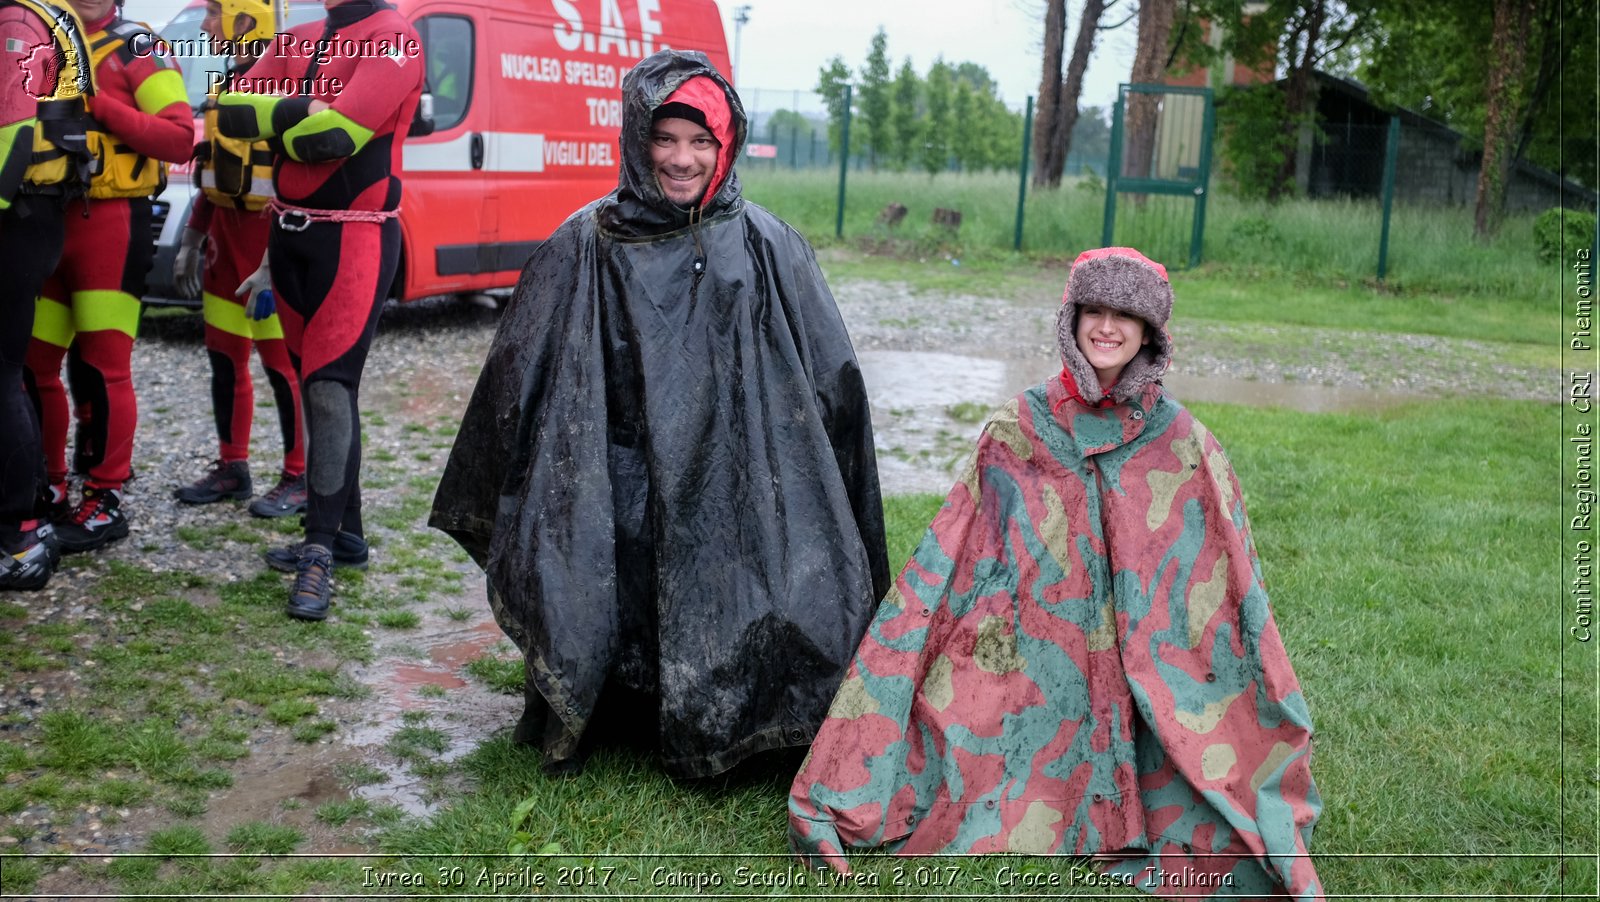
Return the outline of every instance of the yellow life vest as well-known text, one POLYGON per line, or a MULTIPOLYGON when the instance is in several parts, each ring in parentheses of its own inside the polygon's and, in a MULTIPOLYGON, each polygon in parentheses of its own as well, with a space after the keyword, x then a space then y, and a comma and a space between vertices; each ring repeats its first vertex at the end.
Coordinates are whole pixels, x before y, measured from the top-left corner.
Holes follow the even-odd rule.
POLYGON ((230 138, 221 134, 217 124, 218 113, 213 92, 205 106, 204 123, 206 142, 201 148, 196 167, 199 186, 209 200, 218 205, 248 211, 257 211, 265 208, 274 195, 273 182, 273 154, 267 142, 230 138))
POLYGON ((62 0, 9 0, 15 4, 32 12, 45 22, 58 51, 60 64, 54 93, 38 99, 30 160, 23 176, 24 189, 87 184, 92 162, 87 136, 91 124, 87 110, 87 99, 94 94, 94 79, 84 28, 76 13, 62 0))
MULTIPOLYGON (((123 143, 98 123, 88 133, 89 147, 96 158, 87 195, 93 199, 150 197, 165 188, 167 163, 152 159, 123 143)), ((104 59, 127 45, 135 35, 153 33, 149 26, 139 22, 117 21, 104 31, 90 37, 91 66, 96 69, 104 59)))

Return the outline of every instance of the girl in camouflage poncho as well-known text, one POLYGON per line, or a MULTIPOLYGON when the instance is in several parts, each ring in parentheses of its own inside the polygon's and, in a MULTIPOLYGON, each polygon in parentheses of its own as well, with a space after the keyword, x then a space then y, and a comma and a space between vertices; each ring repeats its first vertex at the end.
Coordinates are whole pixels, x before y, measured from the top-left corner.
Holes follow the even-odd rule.
POLYGON ((1312 723, 1268 605, 1237 479, 1215 437, 1159 385, 1171 358, 1171 288, 1163 268, 1128 248, 1108 248, 1084 253, 1074 264, 1057 322, 1064 372, 1007 403, 986 423, 974 457, 879 609, 790 793, 792 843, 807 863, 848 871, 844 851, 879 846, 904 855, 1002 852, 1099 857, 1108 878, 1167 898, 1323 898, 1308 848, 1321 803, 1309 772, 1312 723))

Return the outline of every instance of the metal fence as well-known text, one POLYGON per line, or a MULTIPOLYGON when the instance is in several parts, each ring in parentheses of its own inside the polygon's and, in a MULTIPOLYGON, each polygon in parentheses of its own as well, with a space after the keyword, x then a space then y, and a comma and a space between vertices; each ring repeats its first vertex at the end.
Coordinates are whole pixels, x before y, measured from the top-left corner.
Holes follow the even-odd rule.
MULTIPOLYGON (((823 95, 807 90, 749 88, 739 90, 750 125, 746 151, 740 161, 741 168, 763 167, 775 169, 839 168, 840 156, 830 144, 828 114, 823 95)), ((1103 148, 1096 152, 1073 151, 1068 157, 1064 172, 1074 175, 1092 174, 1104 179, 1106 156, 1103 148)), ((882 168, 862 146, 858 120, 852 126, 856 133, 848 164, 852 171, 859 172, 882 168)), ((965 168, 953 157, 943 171, 962 172, 965 168)), ((1020 162, 1022 149, 1020 141, 1008 158, 1020 162)), ((1015 173, 1018 163, 1013 163, 1007 169, 1015 173)))
MULTIPOLYGON (((933 181, 920 168, 895 180, 893 169, 860 149, 860 121, 841 123, 848 149, 842 154, 831 139, 824 98, 812 91, 751 89, 741 92, 751 124, 748 147, 739 165, 750 177, 812 170, 818 179, 807 200, 827 207, 833 234, 874 240, 910 236, 919 241, 974 243, 1065 254, 1103 241, 1099 211, 1104 203, 1110 129, 1100 146, 1075 138, 1061 190, 1034 192, 1028 143, 1033 107, 1030 97, 1010 165, 968 173, 953 159, 941 171, 958 177, 933 181), (931 228, 961 212, 967 215, 959 230, 931 228), (890 208, 901 205, 911 208, 898 232, 890 208), (974 177, 987 176, 986 196, 975 200, 974 177), (1001 189, 999 178, 1009 171, 1010 189, 1001 189), (915 186, 905 180, 915 173, 923 177, 915 186)), ((1270 264, 1278 252, 1324 254, 1335 267, 1357 278, 1385 278, 1393 264, 1403 273, 1420 257, 1415 247, 1399 245, 1399 258, 1391 257, 1391 232, 1400 231, 1410 243, 1418 224, 1428 231, 1459 230, 1458 220, 1469 220, 1478 176, 1478 157, 1456 132, 1403 110, 1393 113, 1352 108, 1348 116, 1322 116, 1316 127, 1303 130, 1297 150, 1292 196, 1312 201, 1309 211, 1301 202, 1298 220, 1238 197, 1224 152, 1204 191, 1226 202, 1225 217, 1187 253, 1168 254, 1179 267, 1187 259, 1225 259, 1247 265, 1270 264), (1343 224, 1337 238, 1323 220, 1336 214, 1343 224), (1198 250, 1214 241, 1225 257, 1198 250)), ((1557 206, 1593 210, 1596 192, 1524 164, 1515 168, 1508 183, 1508 213, 1537 212, 1557 206)), ((1174 198, 1152 197, 1138 212, 1155 222, 1174 198)), ((1192 205, 1171 211, 1172 231, 1189 233, 1192 205)), ((1218 106, 1213 125, 1218 142, 1227 141, 1229 109, 1218 106)), ((1119 220, 1114 240, 1132 240, 1119 220)))

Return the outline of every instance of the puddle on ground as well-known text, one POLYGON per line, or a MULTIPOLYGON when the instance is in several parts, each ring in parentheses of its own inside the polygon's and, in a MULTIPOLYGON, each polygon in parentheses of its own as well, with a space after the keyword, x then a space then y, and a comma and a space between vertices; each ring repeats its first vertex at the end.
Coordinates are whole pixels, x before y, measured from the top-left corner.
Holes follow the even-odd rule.
POLYGON ((467 663, 510 644, 491 616, 480 577, 469 580, 467 590, 452 599, 452 608, 472 611, 470 619, 458 622, 437 611, 425 611, 418 629, 400 635, 385 633, 374 662, 352 669, 351 675, 374 691, 371 697, 352 704, 359 718, 340 731, 339 744, 364 751, 365 758, 386 774, 385 781, 360 787, 355 794, 372 801, 397 805, 409 815, 422 816, 431 813, 440 801, 431 797, 427 781, 413 774, 405 761, 395 761, 388 744, 408 723, 407 714, 423 712, 416 725, 441 731, 447 738, 447 747, 432 759, 449 763, 460 758, 497 732, 512 726, 521 715, 522 697, 497 693, 464 672, 467 663))
POLYGON ((1047 376, 1049 367, 1034 360, 990 358, 931 352, 872 350, 857 353, 871 404, 880 483, 884 494, 921 493, 945 494, 974 445, 982 423, 992 409, 1047 376))
MULTIPOLYGON (((884 493, 946 492, 969 456, 986 415, 1007 400, 1060 371, 1054 360, 972 356, 930 352, 873 350, 857 353, 872 406, 880 481, 884 493)), ((1378 409, 1417 400, 1424 396, 1306 384, 1267 382, 1169 372, 1165 385, 1181 400, 1286 408, 1308 412, 1331 412, 1378 409)))
POLYGON ((858 356, 869 397, 875 406, 886 409, 944 407, 965 402, 995 406, 1050 375, 1047 367, 1034 360, 1011 360, 929 352, 899 351, 863 351, 858 356))
POLYGON ((1195 376, 1174 372, 1168 375, 1165 384, 1174 396, 1185 402, 1212 402, 1264 407, 1281 407, 1304 412, 1323 413, 1381 409, 1424 399, 1423 395, 1418 395, 1299 383, 1266 382, 1213 376, 1195 376))

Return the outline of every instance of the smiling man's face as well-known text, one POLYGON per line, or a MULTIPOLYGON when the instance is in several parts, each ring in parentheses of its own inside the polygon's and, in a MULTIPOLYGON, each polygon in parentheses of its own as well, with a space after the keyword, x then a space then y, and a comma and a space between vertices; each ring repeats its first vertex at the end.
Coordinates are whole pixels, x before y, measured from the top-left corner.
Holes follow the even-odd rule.
POLYGON ((716 170, 717 158, 721 145, 706 128, 690 120, 677 118, 663 118, 653 123, 651 138, 651 159, 658 182, 667 199, 678 206, 695 206, 702 198, 716 170))

